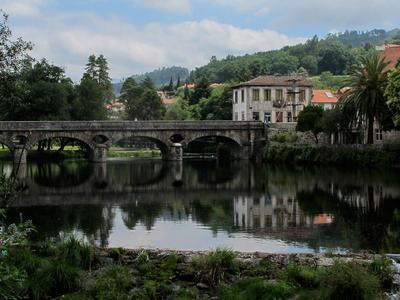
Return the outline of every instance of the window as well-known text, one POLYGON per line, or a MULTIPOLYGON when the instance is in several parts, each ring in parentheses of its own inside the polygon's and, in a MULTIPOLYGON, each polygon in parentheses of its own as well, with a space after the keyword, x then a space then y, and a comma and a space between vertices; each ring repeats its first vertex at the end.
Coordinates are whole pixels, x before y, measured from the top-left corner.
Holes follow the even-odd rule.
POLYGON ((292 112, 287 112, 287 122, 292 122, 292 112))
POLYGON ((269 89, 265 89, 264 92, 264 100, 267 101, 271 101, 271 90, 269 89))
POLYGON ((255 121, 259 121, 260 119, 260 117, 259 112, 253 112, 253 120, 255 121))
POLYGON ((271 113, 269 112, 265 112, 264 115, 264 122, 268 124, 271 123, 271 113))
POLYGON ((283 122, 283 112, 276 112, 276 122, 283 122))
POLYGON ((277 101, 282 101, 283 99, 283 90, 281 89, 277 89, 276 92, 276 97, 275 97, 277 101))
POLYGON ((287 97, 289 102, 294 103, 295 101, 295 92, 292 90, 287 90, 287 93, 288 97, 287 97))
POLYGON ((235 121, 238 121, 238 112, 235 112, 235 121))
POLYGON ((272 216, 270 215, 265 215, 265 227, 272 227, 272 216))
POLYGON ((259 101, 260 96, 260 92, 259 89, 253 89, 252 92, 252 100, 255 101, 259 101))
POLYGON ((376 134, 376 141, 383 141, 383 133, 382 129, 377 129, 375 130, 376 134))
POLYGON ((234 102, 237 103, 238 103, 238 91, 235 91, 235 94, 234 99, 235 97, 234 102))
POLYGON ((304 102, 306 97, 306 91, 304 90, 300 90, 299 96, 299 100, 300 102, 304 102))
POLYGON ((245 113, 243 110, 241 116, 242 114, 242 121, 245 121, 245 113))
POLYGON ((244 90, 241 90, 241 102, 244 103, 244 101, 245 95, 244 90))

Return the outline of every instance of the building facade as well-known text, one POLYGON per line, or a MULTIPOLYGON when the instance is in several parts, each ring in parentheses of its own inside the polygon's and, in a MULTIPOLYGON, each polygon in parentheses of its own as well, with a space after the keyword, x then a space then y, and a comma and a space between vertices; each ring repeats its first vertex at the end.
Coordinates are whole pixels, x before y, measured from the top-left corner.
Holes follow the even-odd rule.
POLYGON ((305 106, 310 105, 313 93, 312 86, 312 82, 305 77, 301 76, 292 76, 271 75, 267 76, 261 76, 233 87, 233 121, 240 121, 260 120, 266 123, 292 122, 296 122, 298 114, 305 106))

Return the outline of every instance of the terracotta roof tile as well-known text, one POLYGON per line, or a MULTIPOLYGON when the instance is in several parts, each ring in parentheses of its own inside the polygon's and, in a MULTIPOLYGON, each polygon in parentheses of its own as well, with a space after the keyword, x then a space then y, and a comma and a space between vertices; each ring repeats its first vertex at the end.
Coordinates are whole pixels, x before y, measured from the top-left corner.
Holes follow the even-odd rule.
POLYGON ((295 84, 298 86, 312 87, 313 85, 311 81, 307 78, 303 76, 297 76, 277 75, 268 75, 264 76, 260 76, 256 78, 249 81, 238 84, 236 87, 245 86, 286 86, 290 87, 293 85, 292 80, 297 80, 299 81, 295 84))
POLYGON ((328 90, 314 90, 313 93, 312 103, 329 103, 336 104, 338 101, 338 97, 334 94, 328 90))
POLYGON ((385 71, 388 71, 395 68, 398 63, 400 59, 400 45, 396 45, 396 46, 387 47, 380 55, 380 57, 390 64, 385 68, 385 71))

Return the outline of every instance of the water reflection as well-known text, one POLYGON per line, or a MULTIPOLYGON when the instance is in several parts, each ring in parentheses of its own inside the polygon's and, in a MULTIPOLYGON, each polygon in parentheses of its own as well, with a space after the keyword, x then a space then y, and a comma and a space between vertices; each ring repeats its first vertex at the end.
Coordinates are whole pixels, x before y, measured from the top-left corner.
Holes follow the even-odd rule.
MULTIPOLYGON (((72 232, 82 235, 92 242, 104 246, 137 247, 141 246, 177 249, 207 249, 219 246, 225 246, 244 251, 294 252, 343 251, 371 250, 378 252, 395 252, 400 250, 400 182, 395 170, 343 170, 331 168, 267 167, 255 166, 247 162, 224 164, 211 161, 196 161, 180 163, 167 163, 157 160, 116 160, 103 164, 89 164, 84 161, 73 161, 56 164, 29 164, 20 177, 24 189, 8 216, 10 222, 21 218, 32 219, 38 230, 37 238, 53 237, 72 232)), ((4 164, 0 168, 10 174, 10 165, 4 164)))

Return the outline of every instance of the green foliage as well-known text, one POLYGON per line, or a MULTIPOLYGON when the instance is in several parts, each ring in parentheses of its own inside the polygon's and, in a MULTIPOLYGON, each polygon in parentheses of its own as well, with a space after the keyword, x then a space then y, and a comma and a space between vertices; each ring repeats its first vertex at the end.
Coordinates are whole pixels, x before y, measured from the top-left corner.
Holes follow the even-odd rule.
POLYGON ((22 299, 25 292, 25 288, 24 284, 26 279, 26 273, 15 267, 11 265, 11 266, 3 262, 0 257, 0 300, 11 300, 22 299))
POLYGON ((148 77, 153 81, 156 86, 161 86, 169 83, 171 78, 174 83, 178 83, 178 80, 183 81, 187 79, 189 75, 189 73, 188 69, 180 67, 174 66, 172 67, 164 67, 142 75, 134 76, 132 77, 139 82, 143 81, 146 77, 148 77))
POLYGON ((385 95, 387 98, 387 104, 392 112, 393 114, 393 119, 396 126, 400 126, 400 68, 397 68, 388 73, 388 83, 385 91, 385 95))
POLYGON ((5 174, 1 174, 0 177, 0 208, 2 208, 6 207, 15 199, 16 195, 15 188, 15 184, 13 180, 11 178, 7 178, 5 174))
POLYGON ((289 74, 297 71, 301 68, 305 70, 311 75, 318 75, 325 71, 338 75, 347 74, 349 67, 355 63, 360 55, 366 52, 362 50, 356 51, 352 48, 344 45, 333 38, 329 38, 320 40, 316 36, 302 44, 284 47, 280 50, 261 52, 249 55, 235 57, 229 54, 225 59, 218 59, 214 57, 207 65, 198 68, 190 74, 190 81, 197 81, 205 76, 212 82, 220 83, 227 82, 239 82, 246 81, 258 76, 268 74, 289 74))
POLYGON ((274 142, 283 143, 295 143, 298 139, 298 137, 296 133, 292 132, 288 132, 288 133, 283 132, 281 133, 277 133, 272 136, 271 136, 270 140, 274 142))
POLYGON ((391 290, 393 286, 393 277, 395 274, 394 267, 392 263, 392 261, 385 257, 380 256, 376 257, 375 257, 373 261, 368 265, 368 270, 378 278, 380 283, 381 287, 387 290, 391 290))
POLYGON ((368 31, 346 30, 347 31, 336 34, 332 34, 328 36, 331 38, 337 40, 343 43, 343 44, 355 47, 369 44, 372 45, 377 45, 382 44, 386 42, 390 42, 394 38, 400 33, 400 29, 395 29, 388 31, 381 29, 375 29, 368 31))
POLYGON ((191 118, 191 113, 189 109, 189 106, 188 101, 180 97, 178 97, 176 103, 172 105, 169 106, 166 111, 164 118, 167 120, 190 120, 191 118))
POLYGON ((330 90, 334 92, 338 91, 341 87, 345 86, 348 83, 349 77, 348 75, 333 75, 330 71, 326 71, 317 76, 310 77, 311 82, 312 81, 314 90, 315 89, 325 89, 330 90))
POLYGON ((287 299, 293 295, 294 290, 291 286, 284 282, 267 282, 260 278, 246 278, 241 280, 230 286, 228 285, 222 285, 220 288, 220 299, 233 300, 252 300, 250 299, 259 300, 270 300, 287 299))
POLYGON ((76 88, 77 93, 77 97, 73 101, 73 109, 71 113, 74 120, 104 120, 106 117, 106 110, 104 106, 103 93, 100 86, 98 82, 90 78, 84 77, 76 88))
POLYGON ((102 103, 112 100, 113 96, 113 89, 110 77, 108 72, 109 70, 107 59, 102 55, 100 55, 97 57, 93 54, 89 56, 88 60, 82 80, 86 80, 89 79, 96 82, 98 85, 101 99, 102 103))
POLYGON ((341 100, 343 106, 352 105, 355 107, 356 111, 353 117, 355 119, 363 118, 367 125, 367 144, 373 144, 374 124, 375 120, 381 121, 388 108, 386 104, 386 99, 384 95, 387 78, 387 72, 385 69, 388 63, 383 61, 377 53, 374 53, 360 58, 361 64, 355 67, 352 71, 349 81, 349 85, 350 89, 342 95, 341 100))
POLYGON ((229 85, 224 85, 213 89, 209 98, 205 98, 201 99, 198 105, 198 111, 200 115, 201 120, 232 120, 232 91, 229 85))
POLYGON ((191 105, 198 104, 200 100, 204 98, 207 98, 211 95, 211 91, 209 79, 205 76, 202 76, 196 83, 193 93, 191 93, 189 101, 190 106, 191 105))
POLYGON ((124 83, 122 88, 121 93, 120 99, 125 103, 127 115, 130 120, 155 120, 153 119, 160 120, 164 114, 165 110, 160 98, 157 93, 154 85, 150 78, 146 77, 139 85, 133 78, 128 78, 124 83))
POLYGON ((87 244, 82 241, 80 241, 73 236, 70 236, 65 242, 61 243, 58 249, 58 255, 64 259, 69 263, 74 266, 79 267, 86 270, 90 269, 94 260, 94 252, 91 246, 87 244))
POLYGON ((216 286, 222 281, 227 280, 229 274, 235 274, 238 272, 239 268, 238 262, 235 255, 232 251, 224 249, 218 249, 208 254, 198 256, 193 258, 191 265, 196 274, 195 275, 198 280, 207 284, 211 286, 216 286))
POLYGON ((291 264, 291 265, 287 266, 282 274, 282 278, 287 282, 294 286, 306 288, 308 289, 312 288, 316 288, 320 285, 319 279, 319 275, 320 275, 318 270, 310 267, 291 264))
POLYGON ((307 106, 299 113, 298 117, 298 121, 296 126, 296 130, 299 131, 303 132, 310 131, 312 132, 315 138, 317 145, 318 143, 318 134, 322 132, 322 125, 321 123, 323 115, 324 112, 322 107, 318 106, 307 106))
POLYGON ((399 163, 399 149, 395 147, 384 148, 368 147, 359 148, 342 146, 338 147, 315 147, 308 145, 292 145, 270 144, 266 146, 264 157, 266 161, 278 163, 301 164, 334 165, 347 165, 370 166, 391 166, 399 163))
POLYGON ((379 280, 373 275, 362 265, 354 262, 348 263, 340 262, 336 262, 333 266, 326 269, 326 270, 321 277, 321 282, 323 286, 327 287, 328 299, 347 299, 351 300, 366 299, 379 299, 379 280))
POLYGON ((98 270, 94 280, 89 282, 87 288, 88 293, 95 299, 128 299, 128 290, 132 283, 132 279, 128 268, 123 266, 115 265, 110 266, 98 270))

